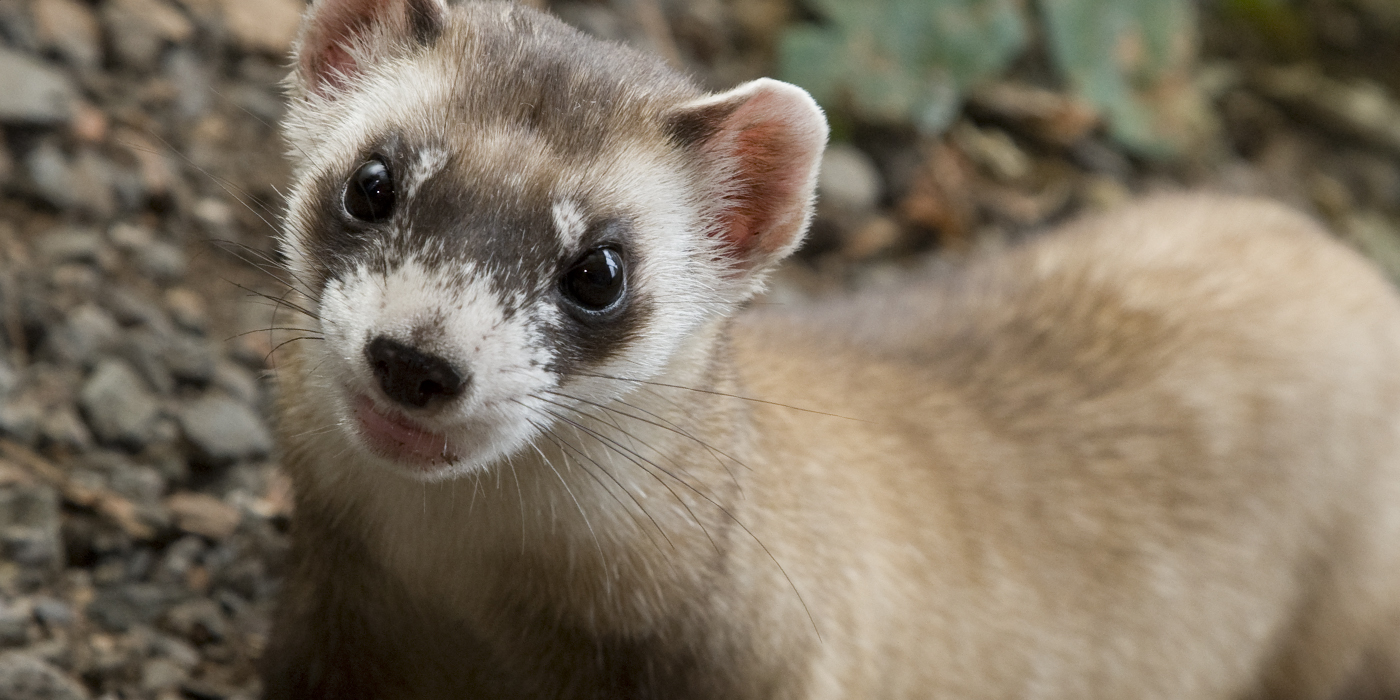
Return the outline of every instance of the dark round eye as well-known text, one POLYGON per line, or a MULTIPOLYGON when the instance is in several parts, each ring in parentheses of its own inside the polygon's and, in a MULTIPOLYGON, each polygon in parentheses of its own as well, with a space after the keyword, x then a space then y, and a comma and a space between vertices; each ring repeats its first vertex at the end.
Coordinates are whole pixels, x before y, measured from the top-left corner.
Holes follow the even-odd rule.
POLYGON ((392 215, 396 197, 392 178, 385 164, 377 158, 365 163, 358 168, 346 184, 344 195, 344 206, 347 213, 359 220, 372 223, 382 222, 392 215))
POLYGON ((595 312, 604 311, 618 302, 625 290, 625 269, 622 254, 614 248, 605 246, 591 249, 582 255, 572 267, 565 272, 561 282, 561 288, 564 295, 585 310, 595 312))

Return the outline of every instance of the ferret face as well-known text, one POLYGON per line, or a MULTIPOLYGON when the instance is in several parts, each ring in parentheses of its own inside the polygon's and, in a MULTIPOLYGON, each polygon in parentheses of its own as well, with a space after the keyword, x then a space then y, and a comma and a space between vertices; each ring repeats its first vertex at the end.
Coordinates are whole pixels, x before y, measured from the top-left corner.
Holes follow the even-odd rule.
POLYGON ((760 232, 749 221, 768 214, 747 201, 743 136, 762 132, 764 113, 727 127, 747 106, 795 96, 790 85, 709 99, 657 65, 622 49, 595 43, 545 17, 503 4, 458 8, 351 0, 328 0, 312 6, 304 29, 288 132, 298 164, 283 244, 290 270, 310 295, 325 340, 314 348, 307 385, 322 391, 352 444, 395 468, 425 479, 440 479, 486 466, 525 447, 579 404, 611 401, 634 380, 655 379, 699 327, 752 294, 764 268, 796 244, 808 213, 813 166, 803 161, 792 231, 760 232), (751 237, 735 241, 736 226, 751 237))

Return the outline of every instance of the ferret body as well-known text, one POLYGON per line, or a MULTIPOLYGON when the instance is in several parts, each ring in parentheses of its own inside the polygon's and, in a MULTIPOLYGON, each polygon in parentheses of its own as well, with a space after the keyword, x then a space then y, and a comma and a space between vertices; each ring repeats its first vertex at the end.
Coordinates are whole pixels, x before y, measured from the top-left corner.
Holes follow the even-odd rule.
POLYGON ((264 666, 267 698, 1277 698, 1395 697, 1400 684, 1400 300, 1373 268, 1297 214, 1261 201, 1169 196, 1094 218, 903 289, 809 307, 742 309, 770 267, 797 246, 806 225, 826 122, 804 92, 769 80, 709 96, 642 56, 584 38, 545 16, 501 3, 446 8, 432 0, 317 0, 302 31, 288 132, 298 165, 284 242, 290 271, 325 339, 294 344, 281 364, 281 446, 298 494, 290 572, 264 666))

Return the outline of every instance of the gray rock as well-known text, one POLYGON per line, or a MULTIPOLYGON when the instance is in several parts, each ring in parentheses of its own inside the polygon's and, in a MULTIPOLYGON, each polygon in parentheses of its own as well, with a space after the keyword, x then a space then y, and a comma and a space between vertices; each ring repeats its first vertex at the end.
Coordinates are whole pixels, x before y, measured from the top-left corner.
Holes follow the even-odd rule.
POLYGON ((36 35, 41 45, 48 49, 55 50, 71 64, 84 69, 99 68, 102 56, 100 27, 95 16, 85 4, 71 0, 35 0, 31 7, 35 22, 36 35))
POLYGON ((105 244, 100 233, 94 229, 83 227, 65 227, 51 229, 43 233, 36 244, 36 250, 45 261, 51 264, 74 262, 97 264, 101 258, 105 249, 105 244))
POLYGON ((137 250, 149 244, 155 240, 155 233, 149 227, 131 223, 124 222, 115 224, 108 230, 107 235, 112 244, 123 250, 132 251, 137 250))
POLYGON ((76 91, 66 75, 54 67, 23 54, 6 48, 0 48, 0 124, 54 124, 66 122, 71 118, 73 104, 76 99, 76 91))
POLYGON ((182 119, 194 119, 202 115, 209 109, 212 99, 213 76, 195 51, 187 47, 178 47, 169 53, 164 62, 164 71, 174 84, 177 92, 175 108, 182 119))
POLYGON ((161 658, 147 660, 142 666, 140 687, 145 693, 152 693, 177 687, 188 678, 188 672, 172 660, 161 658))
POLYGON ((24 444, 33 444, 39 436, 44 416, 44 409, 32 396, 23 395, 5 402, 0 408, 0 432, 24 444))
POLYGON ((183 250, 178 247, 163 241, 154 241, 149 244, 138 249, 136 253, 136 265, 142 272, 160 282, 170 282, 182 277, 186 271, 187 261, 183 250))
POLYGON ((11 652, 0 656, 0 698, 7 700, 90 700, 90 695, 82 685, 66 675, 62 671, 38 657, 22 652, 11 652))
POLYGON ((24 601, 6 602, 0 599, 0 646, 23 646, 29 642, 29 626, 32 619, 32 611, 30 605, 24 601))
POLYGON ((61 600, 45 596, 35 601, 33 609, 34 617, 48 627, 62 627, 73 623, 73 612, 71 606, 61 600))
POLYGON ((155 392, 161 395, 167 395, 173 392, 176 386, 175 379, 165 361, 167 336, 145 329, 128 331, 121 349, 121 354, 145 379, 155 392))
POLYGON ((46 341, 49 351, 60 361, 72 364, 89 364, 95 361, 99 355, 113 346, 121 334, 120 326, 106 311, 94 305, 84 304, 70 312, 64 322, 50 333, 46 341))
POLYGON ((102 12, 112 47, 121 61, 129 67, 142 71, 151 71, 156 67, 161 51, 167 42, 178 43, 188 38, 193 31, 192 25, 179 11, 159 0, 112 0, 103 4, 102 12))
POLYGON ((40 143, 24 157, 25 168, 36 195, 54 207, 65 209, 72 207, 75 203, 74 194, 75 176, 66 156, 56 143, 47 140, 40 143))
POLYGON ((129 583, 115 587, 100 589, 88 606, 86 611, 89 618, 107 630, 115 632, 124 632, 136 625, 148 625, 156 621, 171 603, 178 598, 178 593, 166 587, 149 583, 129 583))
POLYGON ((113 189, 114 173, 112 166, 107 160, 92 149, 80 149, 72 162, 71 173, 73 190, 71 198, 75 206, 99 218, 109 218, 115 213, 117 205, 113 189))
POLYGON ((260 417, 247 406, 225 396, 210 395, 185 405, 177 415, 185 435, 197 452, 196 457, 207 466, 221 466, 245 459, 266 456, 272 450, 272 437, 260 417))
POLYGON ((824 204, 852 212, 862 212, 872 210, 878 205, 883 193, 883 183, 878 169, 866 154, 853 146, 837 143, 828 147, 823 156, 818 182, 819 199, 824 204))
POLYGON ((165 350, 165 361, 172 375, 180 381, 202 385, 208 384, 214 378, 217 365, 217 357, 210 347, 208 342, 203 339, 185 334, 175 334, 169 340, 165 350))
POLYGON ((99 364, 80 392, 79 402, 91 428, 100 440, 138 449, 149 441, 151 428, 159 412, 159 406, 139 376, 124 361, 108 359, 99 364))
POLYGON ((124 463, 113 469, 108 481, 112 490, 138 504, 148 504, 159 503, 166 490, 166 483, 162 474, 153 467, 124 463))
POLYGON ((203 538, 193 535, 186 535, 168 547, 152 575, 157 581, 182 584, 189 569, 193 566, 203 553, 206 548, 203 538))
POLYGON ((9 362, 0 356, 0 400, 6 397, 10 394, 18 387, 20 380, 20 375, 11 366, 9 362))
POLYGON ((107 289, 102 301, 106 309, 111 312, 118 322, 127 326, 139 325, 144 326, 158 335, 168 334, 173 331, 169 318, 161 307, 143 295, 128 288, 110 285, 107 289))
POLYGON ((153 640, 152 650, 156 655, 170 660, 186 670, 190 670, 196 667, 200 661, 200 656, 198 650, 186 641, 175 636, 164 634, 157 634, 153 640))
POLYGON ((62 405, 47 412, 41 424, 41 434, 48 442, 78 451, 85 451, 92 446, 92 434, 70 405, 62 405))
POLYGON ((207 598, 196 598, 171 607, 166 614, 164 620, 165 627, 171 631, 198 644, 221 641, 227 635, 228 625, 222 610, 217 603, 207 598))
POLYGON ((213 385, 223 390, 242 403, 256 406, 261 399, 261 393, 256 375, 242 366, 224 359, 217 364, 213 381, 213 385))
POLYGON ((53 488, 43 485, 31 485, 13 484, 0 489, 0 541, 5 557, 24 566, 35 567, 58 567, 64 562, 61 534, 61 519, 59 497, 53 488))

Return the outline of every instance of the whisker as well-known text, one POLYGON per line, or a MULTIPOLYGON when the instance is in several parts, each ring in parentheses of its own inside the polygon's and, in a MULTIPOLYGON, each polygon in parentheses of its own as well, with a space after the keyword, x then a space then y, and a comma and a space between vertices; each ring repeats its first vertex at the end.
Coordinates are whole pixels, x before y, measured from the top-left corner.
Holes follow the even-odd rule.
POLYGON ((558 420, 565 422, 586 433, 606 446, 611 446, 614 451, 631 461, 669 491, 675 499, 687 512, 713 546, 717 554, 721 552, 716 542, 690 506, 669 484, 644 466, 643 462, 691 489, 721 510, 721 506, 686 482, 654 462, 629 451, 614 440, 571 419, 548 409, 541 409, 558 420))
MULTIPOLYGON (((536 444, 531 441, 530 446, 539 456, 541 460, 555 475, 574 503, 579 514, 583 518, 598 551, 600 558, 600 562, 604 562, 606 570, 606 558, 598 538, 585 512, 573 491, 566 481, 554 466, 552 462, 536 444)), ((526 419, 533 426, 539 429, 538 425, 526 419)), ((563 454, 564 458, 567 466, 567 454, 563 454)))
POLYGON ((688 433, 672 422, 659 415, 639 406, 620 399, 613 399, 613 401, 656 418, 658 422, 645 419, 606 405, 560 392, 552 391, 545 391, 551 394, 597 407, 603 410, 637 420, 674 433, 695 442, 707 450, 729 474, 742 498, 742 488, 738 483, 737 479, 726 463, 719 456, 723 456, 750 471, 754 471, 741 461, 726 453, 713 447, 708 443, 688 433))
POLYGON ((685 390, 775 406, 808 413, 858 422, 871 423, 870 421, 798 407, 767 400, 730 394, 723 392, 652 381, 574 370, 577 375, 618 381, 633 382, 653 386, 685 390))
MULTIPOLYGON (((823 638, 808 605, 790 576, 768 547, 741 521, 726 508, 704 494, 684 480, 678 478, 650 460, 638 457, 692 491, 707 501, 747 534, 764 552, 779 570, 794 592, 803 608, 820 642, 823 638)), ((685 502, 665 482, 645 468, 642 464, 629 457, 629 460, 664 486, 688 512, 715 548, 717 555, 722 553, 708 531, 685 502)), ((570 425, 589 434, 598 441, 609 441, 607 437, 578 423, 547 409, 539 409, 570 425)), ((615 451, 623 448, 614 441, 615 451)))
MULTIPOLYGON (((539 427, 544 435, 552 440, 562 448, 567 447, 575 452, 579 456, 590 462, 607 476, 618 488, 624 492, 651 522, 656 529, 674 550, 675 546, 665 531, 633 493, 629 490, 609 471, 579 447, 574 446, 545 428, 531 421, 532 425, 539 427)), ((625 512, 632 513, 593 473, 584 468, 584 472, 594 479, 604 491, 614 498, 625 512)), ((528 405, 515 399, 511 399, 514 403, 548 418, 548 413, 528 405)), ((646 531, 638 522, 639 528, 646 531)))
MULTIPOLYGON (((698 477, 692 474, 674 458, 659 450, 624 429, 613 421, 609 421, 617 431, 626 436, 630 442, 634 439, 641 441, 646 448, 663 457, 676 467, 679 472, 690 478, 700 481, 698 477)), ((598 418, 587 413, 558 402, 546 399, 537 395, 531 395, 536 399, 557 407, 563 410, 571 411, 577 415, 598 420, 598 418)), ((633 444, 632 453, 640 455, 635 450, 635 444, 633 444)))

